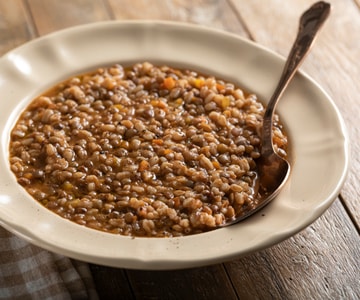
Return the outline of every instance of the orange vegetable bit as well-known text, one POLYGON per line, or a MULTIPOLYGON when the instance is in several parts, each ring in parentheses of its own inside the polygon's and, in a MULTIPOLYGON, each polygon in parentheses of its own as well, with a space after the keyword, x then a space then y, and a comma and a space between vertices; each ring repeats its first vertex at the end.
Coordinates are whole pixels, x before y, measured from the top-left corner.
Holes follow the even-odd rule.
POLYGON ((163 102, 165 101, 155 100, 151 100, 150 103, 153 107, 157 107, 163 109, 165 109, 167 107, 167 103, 163 102))
POLYGON ((213 160, 212 162, 212 166, 213 165, 215 169, 220 169, 220 164, 217 160, 213 160))
POLYGON ((231 116, 231 111, 229 110, 224 110, 223 113, 224 116, 228 118, 232 117, 231 116))
POLYGON ((163 140, 161 139, 153 139, 152 142, 153 144, 161 146, 162 144, 163 146, 163 140))
POLYGON ((173 89, 175 87, 176 83, 175 79, 172 77, 166 77, 163 82, 164 88, 168 89, 169 90, 173 89))
POLYGON ((119 109, 117 110, 122 110, 123 109, 123 105, 119 104, 114 104, 113 107, 119 109))
POLYGON ((225 98, 224 96, 221 102, 221 106, 223 110, 227 108, 230 104, 230 98, 225 96, 225 98))
POLYGON ((174 100, 168 102, 168 105, 173 108, 178 108, 183 105, 184 101, 182 98, 178 98, 174 100))
POLYGON ((194 87, 197 87, 195 88, 200 89, 205 83, 204 79, 198 78, 196 78, 193 83, 194 87))
POLYGON ((217 83, 216 82, 216 87, 218 91, 219 92, 225 89, 225 86, 221 84, 217 83))
POLYGON ((164 155, 166 155, 171 153, 174 151, 171 149, 165 149, 164 151, 164 155))
POLYGON ((180 107, 182 104, 183 106, 184 100, 181 98, 176 99, 173 103, 174 107, 180 107))
POLYGON ((149 169, 149 162, 145 160, 142 160, 139 165, 138 171, 142 172, 149 169))

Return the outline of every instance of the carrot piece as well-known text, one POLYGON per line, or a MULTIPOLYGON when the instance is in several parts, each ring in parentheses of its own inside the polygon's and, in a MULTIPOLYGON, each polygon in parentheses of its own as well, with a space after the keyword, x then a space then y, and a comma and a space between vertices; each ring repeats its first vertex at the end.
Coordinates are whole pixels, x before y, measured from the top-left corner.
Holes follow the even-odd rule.
POLYGON ((114 106, 114 107, 120 110, 124 109, 123 108, 123 105, 119 104, 112 105, 114 106))
POLYGON ((230 104, 230 98, 228 97, 223 97, 223 99, 221 101, 221 106, 223 110, 227 108, 230 104))
POLYGON ((215 169, 220 169, 220 165, 218 161, 214 160, 213 162, 212 160, 212 163, 215 169))
POLYGON ((163 83, 165 88, 169 90, 173 89, 175 87, 176 83, 174 79, 174 78, 171 77, 167 77, 165 78, 163 83))
POLYGON ((163 109, 167 107, 167 105, 164 101, 156 100, 151 100, 150 103, 153 107, 157 107, 163 109))
POLYGON ((157 145, 161 146, 163 144, 163 140, 161 139, 153 139, 152 142, 157 145))
POLYGON ((149 164, 148 161, 144 160, 142 160, 139 165, 138 171, 142 172, 143 171, 147 170, 149 168, 149 164))
POLYGON ((169 154, 173 152, 171 149, 165 149, 164 151, 164 155, 165 155, 169 154))
POLYGON ((228 118, 231 117, 231 111, 229 110, 224 110, 223 113, 224 116, 228 118))
POLYGON ((183 103, 184 102, 182 98, 179 98, 174 101, 176 102, 174 102, 176 107, 180 107, 183 103))
POLYGON ((200 89, 205 83, 205 81, 203 79, 197 78, 194 80, 194 86, 198 89, 200 89))
POLYGON ((219 92, 224 89, 225 89, 225 86, 221 84, 218 83, 217 82, 216 87, 219 92))

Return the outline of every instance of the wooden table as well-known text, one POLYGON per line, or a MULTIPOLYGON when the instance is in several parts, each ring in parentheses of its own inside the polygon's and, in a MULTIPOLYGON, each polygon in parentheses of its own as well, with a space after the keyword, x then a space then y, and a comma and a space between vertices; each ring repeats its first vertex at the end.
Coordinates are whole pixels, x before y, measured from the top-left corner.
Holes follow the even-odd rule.
MULTIPOLYGON (((301 68, 315 79, 335 101, 344 117, 350 135, 352 156, 350 172, 341 193, 331 207, 317 221, 295 236, 273 247, 234 261, 195 269, 175 271, 143 271, 120 269, 91 265, 94 278, 101 299, 153 299, 360 299, 360 211, 359 207, 360 195, 360 132, 359 128, 360 104, 360 86, 358 82, 360 75, 360 0, 329 0, 333 5, 332 15, 323 30, 312 52, 301 68)), ((0 54, 39 36, 67 27, 87 23, 113 19, 158 19, 191 21, 171 10, 164 0, 0 0, 0 54)), ((217 14, 213 20, 201 21, 211 27, 223 29, 251 39, 286 56, 296 33, 299 15, 312 4, 314 0, 270 0, 264 1, 220 0, 217 14)))

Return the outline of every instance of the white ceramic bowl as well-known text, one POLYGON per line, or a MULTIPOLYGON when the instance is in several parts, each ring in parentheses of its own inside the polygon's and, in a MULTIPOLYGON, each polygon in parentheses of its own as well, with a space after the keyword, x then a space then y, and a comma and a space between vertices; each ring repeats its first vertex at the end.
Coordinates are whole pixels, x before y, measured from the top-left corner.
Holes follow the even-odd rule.
POLYGON ((236 225, 201 234, 176 238, 134 238, 101 232, 78 225, 62 218, 49 211, 34 200, 17 184, 14 176, 9 169, 8 155, 9 133, 20 113, 33 98, 65 78, 106 65, 147 61, 194 69, 230 80, 247 90, 256 93, 260 99, 269 99, 280 75, 285 60, 266 49, 232 34, 196 26, 177 23, 148 21, 118 22, 114 21, 87 25, 60 31, 30 42, 4 55, 0 60, 0 109, 1 113, 0 124, 1 143, 0 164, 0 224, 12 232, 41 247, 80 260, 117 267, 141 269, 170 269, 200 266, 230 260, 273 245, 295 234, 310 224, 326 210, 337 196, 343 183, 348 166, 348 153, 347 138, 343 121, 334 103, 316 83, 303 73, 297 74, 277 107, 290 135, 292 145, 293 167, 289 181, 279 197, 259 213, 236 225))

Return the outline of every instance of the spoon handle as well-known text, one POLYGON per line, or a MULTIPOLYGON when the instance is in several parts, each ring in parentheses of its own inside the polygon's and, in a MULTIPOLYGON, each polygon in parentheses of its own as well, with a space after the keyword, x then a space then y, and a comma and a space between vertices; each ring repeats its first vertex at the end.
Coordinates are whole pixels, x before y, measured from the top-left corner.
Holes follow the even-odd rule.
POLYGON ((311 6, 307 11, 305 11, 301 17, 297 36, 291 49, 278 84, 267 106, 264 116, 262 138, 263 143, 262 148, 262 154, 273 152, 272 135, 272 129, 273 115, 277 103, 282 94, 304 59, 311 48, 318 32, 329 15, 331 8, 330 4, 320 1, 311 6))

